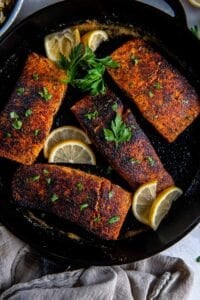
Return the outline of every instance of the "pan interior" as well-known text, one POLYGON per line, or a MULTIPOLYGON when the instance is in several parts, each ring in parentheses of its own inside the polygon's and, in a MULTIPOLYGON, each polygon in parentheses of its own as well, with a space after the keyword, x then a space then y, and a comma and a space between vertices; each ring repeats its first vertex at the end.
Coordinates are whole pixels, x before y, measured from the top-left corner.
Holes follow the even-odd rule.
MULTIPOLYGON (((81 260, 91 260, 89 256, 90 251, 84 249, 95 249, 96 253, 93 257, 92 263, 120 263, 129 261, 128 255, 134 248, 135 258, 131 257, 131 260, 148 256, 152 249, 147 249, 148 241, 145 246, 145 240, 155 241, 160 249, 172 241, 173 233, 167 233, 167 228, 172 229, 177 215, 185 213, 194 202, 196 203, 199 189, 199 147, 200 141, 199 137, 200 123, 198 119, 181 134, 179 138, 172 144, 167 143, 145 120, 134 105, 115 85, 107 74, 106 79, 108 87, 115 91, 118 96, 123 97, 123 101, 132 109, 139 124, 149 138, 165 167, 175 180, 176 185, 183 189, 184 195, 173 206, 171 211, 160 227, 156 234, 133 219, 131 212, 128 216, 121 233, 120 239, 114 242, 101 240, 71 223, 62 220, 54 216, 35 211, 23 210, 14 206, 11 195, 11 182, 13 173, 19 165, 10 161, 0 159, 0 196, 1 216, 5 223, 15 232, 33 244, 37 243, 46 253, 46 247, 50 248, 49 253, 60 258, 68 258, 79 260, 79 251, 82 251, 81 260), (141 254, 141 249, 146 250, 145 254, 141 254), (32 238, 27 237, 31 232, 32 238), (116 253, 112 254, 115 248, 116 253)), ((34 39, 29 36, 10 51, 5 60, 0 66, 0 110, 4 107, 13 89, 22 69, 26 57, 32 50, 45 56, 43 40, 46 33, 53 32, 69 26, 68 24, 60 24, 45 29, 35 35, 34 39)), ((100 47, 97 54, 101 56, 108 55, 117 47, 134 36, 140 36, 148 40, 169 60, 196 86, 198 82, 195 76, 186 69, 185 62, 178 57, 162 44, 155 36, 140 28, 133 26, 126 27, 112 24, 101 24, 94 22, 76 25, 84 32, 90 26, 101 28, 109 31, 111 38, 100 47)), ((69 88, 63 104, 54 121, 53 128, 65 125, 74 125, 80 127, 69 109, 77 100, 81 99, 82 95, 73 89, 69 88)), ((113 183, 119 184, 126 189, 130 189, 127 185, 110 167, 101 156, 96 149, 92 146, 97 157, 97 166, 94 168, 86 166, 73 166, 111 179, 113 183)), ((42 152, 36 162, 45 163, 42 152)), ((180 223, 176 226, 182 227, 180 223)))

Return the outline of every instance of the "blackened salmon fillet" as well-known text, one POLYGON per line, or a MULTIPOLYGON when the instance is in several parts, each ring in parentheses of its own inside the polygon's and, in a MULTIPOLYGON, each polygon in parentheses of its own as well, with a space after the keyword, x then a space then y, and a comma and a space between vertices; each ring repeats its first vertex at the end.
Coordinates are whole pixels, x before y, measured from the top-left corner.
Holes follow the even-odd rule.
POLYGON ((112 58, 119 63, 119 68, 115 69, 109 69, 108 72, 119 87, 129 96, 139 109, 142 114, 157 130, 167 141, 172 142, 189 126, 200 113, 200 98, 196 91, 182 74, 173 66, 146 41, 135 37, 134 39, 127 42, 117 49, 112 54, 112 58))
POLYGON ((60 81, 66 79, 66 75, 64 71, 58 68, 56 65, 46 58, 32 52, 28 57, 21 75, 11 96, 7 104, 4 109, 0 114, 0 157, 8 158, 27 165, 31 164, 34 162, 42 148, 45 140, 51 128, 54 116, 58 110, 63 100, 66 89, 66 85, 60 81))
POLYGON ((122 226, 131 204, 132 199, 132 195, 117 185, 112 184, 109 180, 74 169, 60 166, 45 164, 37 164, 30 166, 23 166, 19 167, 14 176, 12 183, 12 190, 13 198, 17 204, 23 207, 35 209, 54 214, 62 218, 78 224, 87 230, 92 232, 102 238, 114 240, 118 238, 122 226))
MULTIPOLYGON (((165 169, 149 140, 137 123, 132 113, 129 109, 124 108, 122 101, 112 92, 108 90, 105 95, 95 96, 87 96, 75 104, 71 109, 83 128, 91 139, 96 147, 102 154, 113 168, 129 183, 133 190, 142 184, 157 179, 158 181, 158 192, 174 184, 173 179, 165 169), (119 122, 119 116, 124 125, 131 133, 131 137, 129 141, 119 142, 117 145, 115 142, 107 140, 105 133, 105 129, 112 130, 113 124, 115 122, 115 128, 118 126, 115 121, 119 122), (118 114, 118 121, 115 119, 118 114)), ((117 136, 116 131, 112 134, 117 136)))

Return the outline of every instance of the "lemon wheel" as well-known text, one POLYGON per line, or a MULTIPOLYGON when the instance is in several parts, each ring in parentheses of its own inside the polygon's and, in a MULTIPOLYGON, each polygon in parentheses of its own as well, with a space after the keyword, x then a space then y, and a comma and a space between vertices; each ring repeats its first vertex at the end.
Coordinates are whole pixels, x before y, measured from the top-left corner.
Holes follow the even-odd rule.
POLYGON ((51 163, 65 163, 84 164, 88 164, 95 165, 96 163, 95 155, 88 145, 87 145, 80 141, 76 140, 66 140, 68 141, 61 142, 54 146, 50 152, 48 162, 51 163))
POLYGON ((132 208, 133 213, 136 219, 142 223, 149 225, 149 212, 153 202, 156 197, 157 180, 156 180, 149 182, 142 185, 137 189, 133 197, 132 208))
POLYGON ((156 230, 163 219, 166 216, 170 209, 173 202, 174 201, 178 199, 182 194, 183 193, 181 189, 175 186, 171 186, 173 187, 170 187, 161 192, 154 201, 150 210, 149 217, 149 225, 155 230, 156 230))
POLYGON ((43 150, 44 156, 46 158, 48 158, 51 150, 54 146, 61 142, 72 139, 73 140, 79 140, 86 144, 91 144, 91 142, 90 140, 84 131, 74 126, 63 126, 56 129, 55 129, 50 133, 45 142, 43 150))
POLYGON ((44 45, 47 57, 51 60, 57 62, 60 58, 60 54, 62 54, 68 58, 70 54, 72 49, 73 48, 80 43, 80 34, 78 29, 70 30, 72 29, 68 28, 62 31, 53 33, 46 36, 44 40, 44 45))
POLYGON ((101 43, 108 40, 108 36, 106 32, 102 30, 93 30, 88 32, 81 37, 81 42, 86 46, 87 46, 93 50, 91 51, 95 51, 98 48, 101 43))

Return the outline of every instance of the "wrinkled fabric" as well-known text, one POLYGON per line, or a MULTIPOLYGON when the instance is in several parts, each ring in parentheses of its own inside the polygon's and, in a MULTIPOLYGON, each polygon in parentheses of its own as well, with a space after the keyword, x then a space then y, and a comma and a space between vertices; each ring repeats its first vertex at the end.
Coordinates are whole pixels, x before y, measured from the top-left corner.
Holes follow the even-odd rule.
POLYGON ((0 300, 10 299, 11 300, 42 300, 47 299, 80 300, 133 300, 131 299, 140 300, 179 300, 190 299, 189 294, 192 287, 193 279, 193 274, 187 265, 180 259, 161 255, 157 255, 148 259, 137 262, 119 266, 108 266, 100 267, 92 266, 86 269, 82 269, 57 273, 60 268, 55 263, 40 256, 24 243, 15 237, 4 227, 0 225, 0 300))

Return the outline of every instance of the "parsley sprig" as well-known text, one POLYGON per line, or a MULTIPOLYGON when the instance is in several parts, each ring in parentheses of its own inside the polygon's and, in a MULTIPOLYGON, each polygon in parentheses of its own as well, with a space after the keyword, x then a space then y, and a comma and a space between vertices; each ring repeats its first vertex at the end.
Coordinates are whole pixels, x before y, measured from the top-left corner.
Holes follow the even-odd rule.
POLYGON ((63 69, 67 72, 67 78, 66 83, 68 83, 84 92, 88 92, 92 95, 104 94, 106 90, 104 81, 103 76, 105 72, 106 68, 116 68, 120 65, 117 62, 113 61, 111 57, 109 56, 102 58, 97 58, 93 51, 89 47, 84 45, 80 43, 73 48, 69 58, 68 58, 61 54, 58 63, 59 67, 63 69))
POLYGON ((126 126, 121 117, 117 112, 115 118, 111 123, 111 129, 104 128, 104 136, 107 141, 110 141, 115 142, 115 143, 117 147, 119 143, 130 141, 130 140, 132 136, 131 128, 127 127, 126 126))
POLYGON ((190 28, 191 31, 196 38, 200 40, 200 26, 196 25, 195 26, 190 28))

